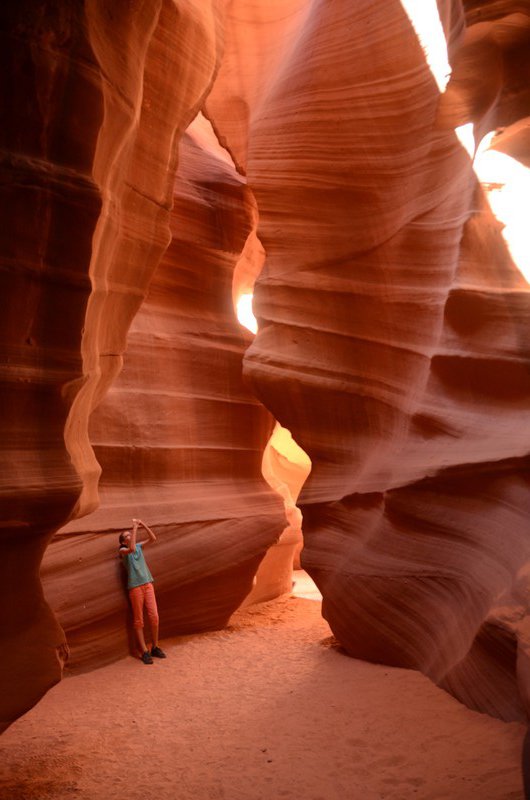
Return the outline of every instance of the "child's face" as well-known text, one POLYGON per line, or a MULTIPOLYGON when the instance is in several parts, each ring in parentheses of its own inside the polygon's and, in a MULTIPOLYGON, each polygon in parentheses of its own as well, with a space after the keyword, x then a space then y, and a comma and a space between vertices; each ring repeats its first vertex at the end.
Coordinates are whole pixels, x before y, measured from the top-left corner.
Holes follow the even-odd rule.
POLYGON ((122 546, 129 547, 132 535, 131 532, 127 531, 122 536, 122 546))

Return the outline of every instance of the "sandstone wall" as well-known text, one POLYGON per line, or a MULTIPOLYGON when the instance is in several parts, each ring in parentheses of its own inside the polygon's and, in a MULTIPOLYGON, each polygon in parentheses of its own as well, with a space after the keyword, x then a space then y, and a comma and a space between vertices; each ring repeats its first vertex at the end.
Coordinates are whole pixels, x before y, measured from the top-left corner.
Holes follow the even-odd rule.
POLYGON ((24 0, 0 10, 5 118, 0 126, 3 178, 2 291, 2 535, 9 567, 0 603, 10 609, 1 670, 5 685, 2 726, 29 708, 59 677, 67 650, 64 634, 44 599, 39 578, 40 561, 53 533, 69 520, 48 550, 43 571, 47 597, 67 632, 73 664, 82 669, 127 653, 127 607, 114 554, 116 532, 139 514, 160 534, 152 559, 167 633, 222 626, 250 588, 258 563, 285 523, 281 504, 260 478, 260 457, 275 417, 312 458, 312 472, 302 491, 305 543, 303 561, 324 594, 323 611, 344 647, 354 656, 420 669, 467 704, 506 719, 522 719, 529 702, 528 680, 529 332, 529 286, 511 258, 454 127, 473 121, 477 140, 488 130, 506 127, 496 144, 528 163, 530 28, 528 10, 511 0, 439 1, 454 76, 441 96, 410 21, 399 0, 242 0, 52 3, 24 0), (239 372, 246 339, 234 322, 230 298, 234 271, 237 286, 248 289, 264 260, 255 295, 261 330, 245 356, 245 382, 239 372), (202 107, 216 134, 203 123, 186 134, 176 184, 177 140, 202 107))
POLYGON ((132 4, 94 1, 41 3, 35 0, 3 4, 0 14, 2 45, 2 229, 1 261, 2 333, 2 460, 1 515, 8 576, 2 583, 1 607, 10 611, 3 632, 2 685, 11 687, 2 693, 1 727, 29 708, 59 678, 66 649, 64 635, 44 599, 39 579, 39 562, 52 533, 70 517, 96 505, 99 470, 87 437, 88 416, 120 367, 128 327, 143 298, 150 275, 169 241, 168 217, 176 159, 175 141, 196 113, 213 78, 219 52, 218 10, 215 2, 157 0, 132 4))
POLYGON ((172 241, 150 283, 148 295, 130 328, 123 371, 92 416, 89 434, 101 471, 99 510, 64 527, 47 550, 42 573, 46 594, 66 633, 71 651, 69 667, 76 671, 124 656, 135 644, 126 638, 130 621, 117 552, 117 536, 136 516, 146 521, 158 535, 157 545, 150 548, 147 559, 154 576, 163 636, 222 627, 250 590, 260 559, 286 526, 282 503, 261 477, 261 459, 274 421, 242 382, 242 357, 251 337, 237 322, 232 303, 232 273, 256 222, 253 198, 225 152, 221 149, 207 121, 199 118, 188 130, 181 143, 171 222, 172 241), (72 574, 78 578, 72 592, 72 574))
POLYGON ((517 576, 528 560, 530 372, 528 368, 530 295, 526 281, 512 261, 454 127, 474 120, 476 136, 528 114, 528 92, 514 77, 528 68, 528 18, 515 3, 469 4, 467 24, 459 3, 438 3, 455 72, 442 98, 402 4, 292 2, 288 25, 281 28, 281 6, 242 0, 229 6, 224 62, 206 106, 219 135, 245 167, 261 215, 258 231, 267 259, 254 293, 260 330, 245 359, 245 371, 257 394, 309 455, 314 466, 301 494, 305 545, 301 559, 324 593, 323 611, 343 646, 356 657, 420 669, 470 705, 510 720, 524 717, 521 687, 517 688, 516 661, 526 608, 517 576), (236 69, 248 51, 251 69, 243 82, 236 69), (509 597, 513 613, 499 617, 495 608, 509 597))

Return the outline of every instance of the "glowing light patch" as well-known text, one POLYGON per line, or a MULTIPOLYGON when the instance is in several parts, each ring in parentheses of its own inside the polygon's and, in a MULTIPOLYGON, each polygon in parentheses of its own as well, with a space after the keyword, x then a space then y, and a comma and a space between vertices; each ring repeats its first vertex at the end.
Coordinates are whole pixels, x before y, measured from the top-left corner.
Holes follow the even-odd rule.
POLYGON ((466 150, 471 159, 473 159, 475 151, 474 124, 470 122, 456 128, 455 132, 462 145, 466 150))
POLYGON ((451 73, 451 69, 448 59, 447 44, 437 5, 436 0, 401 0, 402 6, 415 30, 417 36, 425 54, 426 60, 441 93, 445 91, 451 73))
MULTIPOLYGON (((454 130, 456 134, 473 161, 475 171, 486 192, 492 211, 500 222, 505 226, 502 233, 512 258, 526 280, 530 283, 530 249, 528 231, 527 199, 530 194, 530 170, 511 157, 494 150, 488 150, 495 133, 490 133, 484 138, 475 152, 473 123, 468 123, 454 130)), ((401 0, 401 4, 413 27, 424 52, 426 60, 441 93, 445 92, 452 70, 448 60, 447 45, 436 0, 401 0)))
POLYGON ((279 453, 292 463, 299 465, 309 472, 311 468, 311 462, 308 455, 305 452, 296 442, 292 437, 291 431, 283 427, 277 422, 269 443, 279 453))
POLYGON ((238 322, 254 334, 257 333, 258 327, 256 318, 253 313, 252 302, 254 296, 250 293, 242 294, 237 302, 236 311, 238 322))
MULTIPOLYGON (((498 220, 504 224, 502 234, 512 257, 526 281, 530 283, 530 247, 528 231, 528 198, 530 194, 530 170, 518 161, 503 153, 495 150, 485 150, 481 145, 474 162, 475 171, 485 190, 492 211, 498 220)), ((489 136, 489 143, 493 137, 489 136)))

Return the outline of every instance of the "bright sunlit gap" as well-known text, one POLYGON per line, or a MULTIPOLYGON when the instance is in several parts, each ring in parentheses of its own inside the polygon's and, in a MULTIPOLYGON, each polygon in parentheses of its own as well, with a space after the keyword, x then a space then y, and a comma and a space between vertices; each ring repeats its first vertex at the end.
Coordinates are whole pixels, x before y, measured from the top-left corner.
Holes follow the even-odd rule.
POLYGON ((478 152, 474 164, 475 171, 484 189, 491 209, 496 218, 504 225, 502 234, 512 258, 526 280, 530 284, 530 259, 528 205, 530 194, 530 170, 515 159, 499 151, 486 149, 481 147, 478 152))
POLYGON ((475 145, 474 126, 472 122, 470 122, 456 128, 455 132, 460 142, 472 160, 473 160, 475 153, 475 145))
POLYGON ((440 18, 436 0, 400 0, 403 8, 413 26, 431 71, 441 93, 445 91, 451 73, 451 69, 448 59, 446 39, 440 18))
POLYGON ((258 328, 256 317, 254 316, 252 304, 253 296, 251 293, 245 293, 240 296, 236 306, 236 313, 239 323, 256 335, 258 328))
MULTIPOLYGON (((484 189, 493 214, 504 226, 502 234, 512 258, 527 282, 530 282, 530 253, 527 205, 530 192, 530 170, 515 159, 498 151, 488 149, 494 137, 495 131, 485 136, 475 154, 474 126, 471 122, 454 129, 455 133, 473 161, 475 172, 484 189)), ((451 72, 448 58, 447 45, 436 0, 401 0, 402 6, 415 30, 429 66, 441 93, 445 92, 451 72)))
MULTIPOLYGON (((299 537, 294 553, 294 562, 296 570, 296 595, 315 600, 321 601, 321 595, 311 578, 299 569, 299 554, 303 543, 302 534, 302 515, 296 504, 300 491, 311 470, 311 459, 295 441, 289 431, 276 422, 274 430, 265 448, 262 459, 262 475, 271 488, 283 499, 288 527, 282 532, 282 537, 288 534, 293 542, 293 536, 299 537)), ((253 294, 247 291, 242 293, 235 303, 238 322, 254 334, 258 331, 257 321, 254 315, 252 306, 253 294)))

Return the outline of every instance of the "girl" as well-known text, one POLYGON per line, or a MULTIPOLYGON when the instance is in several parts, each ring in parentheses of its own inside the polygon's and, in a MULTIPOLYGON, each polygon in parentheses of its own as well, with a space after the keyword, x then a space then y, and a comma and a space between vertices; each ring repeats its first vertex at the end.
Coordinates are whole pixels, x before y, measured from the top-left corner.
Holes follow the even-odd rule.
POLYGON ((152 656, 159 658, 166 658, 165 654, 158 645, 159 618, 153 583, 153 578, 148 567, 143 554, 143 548, 152 542, 156 541, 156 536, 152 530, 139 519, 133 519, 133 530, 122 532, 119 538, 119 554, 128 574, 128 590, 133 612, 135 634, 142 653, 141 659, 144 664, 153 664, 152 656), (148 650, 144 636, 143 608, 145 604, 150 623, 152 638, 152 648, 148 650), (141 542, 136 542, 139 524, 145 529, 149 538, 141 542))

